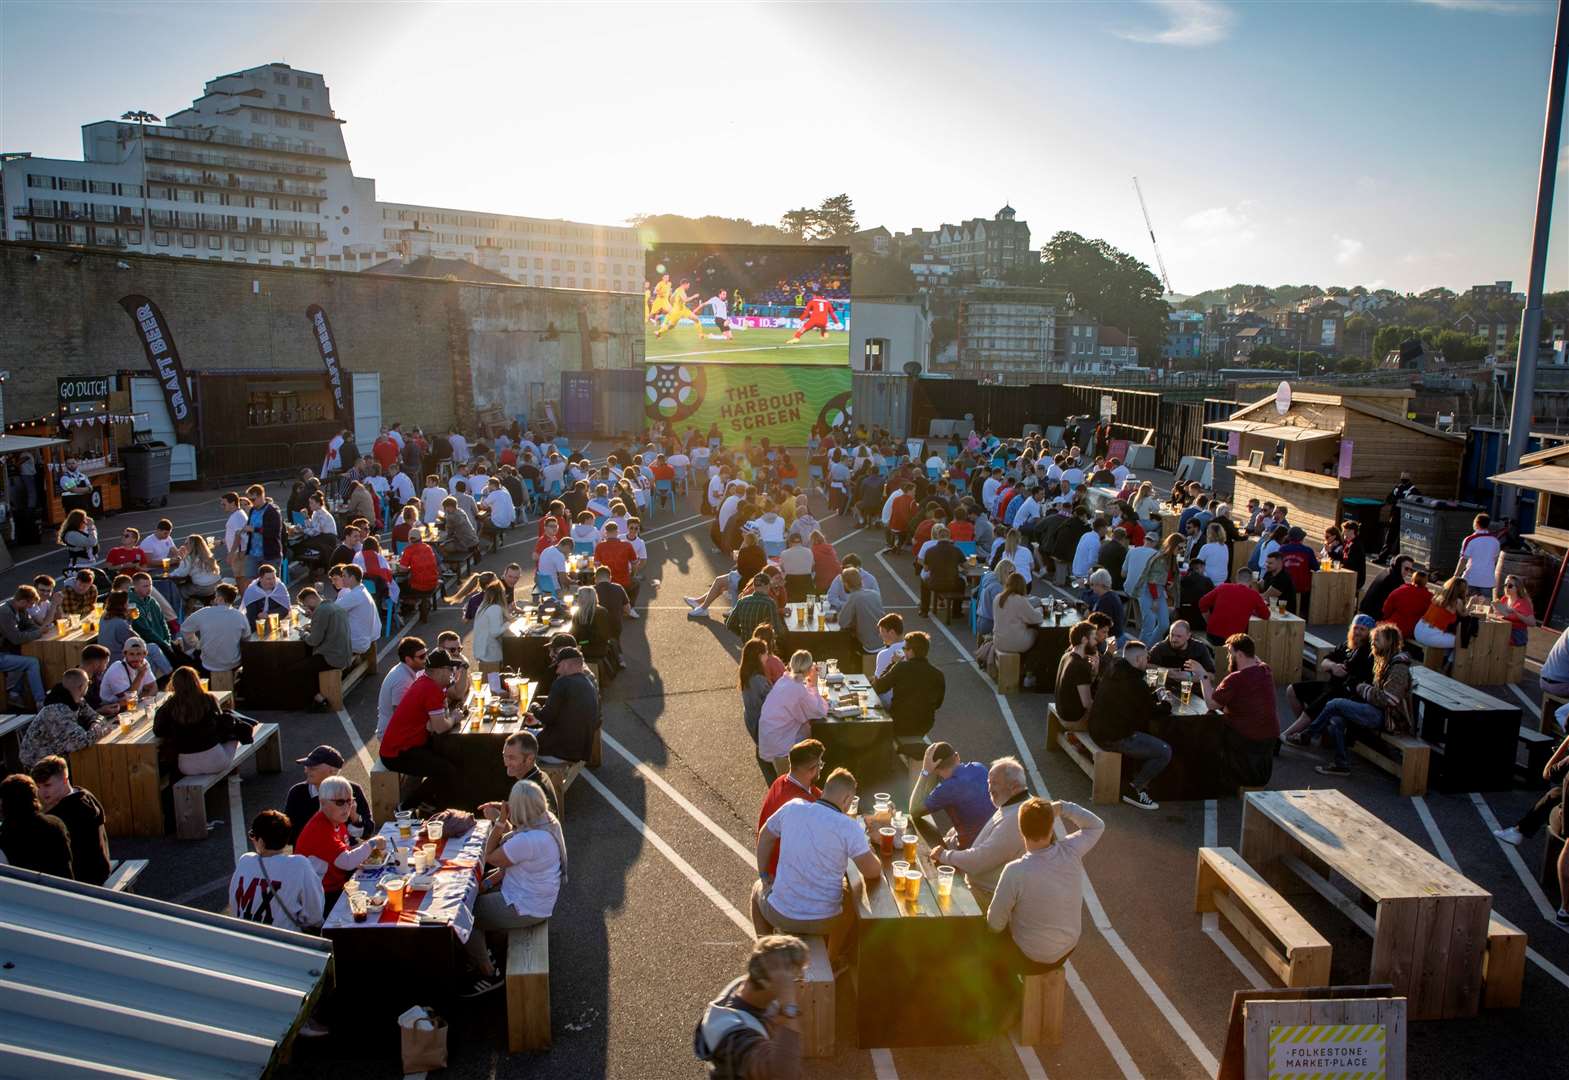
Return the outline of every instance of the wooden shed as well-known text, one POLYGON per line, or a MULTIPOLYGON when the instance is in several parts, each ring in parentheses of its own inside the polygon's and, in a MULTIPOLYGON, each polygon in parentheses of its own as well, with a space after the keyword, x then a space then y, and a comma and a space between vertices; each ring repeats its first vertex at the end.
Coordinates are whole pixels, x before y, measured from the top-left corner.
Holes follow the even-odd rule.
POLYGON ((1326 527, 1346 517, 1345 499, 1384 499, 1405 470, 1424 494, 1450 498, 1456 491, 1464 448, 1464 437, 1438 431, 1406 418, 1406 405, 1415 392, 1408 389, 1359 388, 1337 392, 1296 391, 1282 415, 1274 394, 1206 427, 1228 432, 1230 447, 1236 456, 1233 507, 1243 508, 1251 497, 1290 507, 1289 521, 1304 528, 1315 544, 1326 527))

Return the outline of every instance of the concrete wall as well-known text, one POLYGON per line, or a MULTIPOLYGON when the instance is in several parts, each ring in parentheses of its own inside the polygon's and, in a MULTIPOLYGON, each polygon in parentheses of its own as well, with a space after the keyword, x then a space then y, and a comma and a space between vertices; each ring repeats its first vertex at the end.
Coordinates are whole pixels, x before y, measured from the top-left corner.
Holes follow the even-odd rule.
POLYGON ((0 367, 12 371, 6 390, 6 417, 12 420, 54 412, 57 376, 149 372, 137 331, 117 301, 128 293, 142 293, 161 306, 187 371, 246 369, 324 371, 304 312, 311 303, 321 304, 329 314, 345 371, 381 372, 383 419, 437 428, 456 423, 469 426, 479 408, 499 404, 508 415, 525 412, 532 388, 556 398, 562 370, 642 368, 641 308, 635 295, 455 282, 85 251, 24 242, 0 242, 0 367))
POLYGON ((885 339, 887 344, 883 359, 883 372, 904 375, 904 364, 913 361, 919 363, 923 372, 928 371, 931 334, 929 313, 923 301, 872 300, 855 299, 850 332, 850 365, 853 372, 866 372, 865 342, 869 339, 885 339))

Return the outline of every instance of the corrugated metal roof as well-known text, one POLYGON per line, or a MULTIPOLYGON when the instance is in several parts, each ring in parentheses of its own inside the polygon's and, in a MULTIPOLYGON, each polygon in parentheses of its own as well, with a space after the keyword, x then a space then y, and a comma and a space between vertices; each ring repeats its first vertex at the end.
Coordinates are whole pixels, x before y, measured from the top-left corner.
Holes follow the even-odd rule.
POLYGON ((322 939, 0 865, 0 1076, 53 1077, 126 1077, 253 1078, 268 1075, 331 972, 331 945, 322 939))

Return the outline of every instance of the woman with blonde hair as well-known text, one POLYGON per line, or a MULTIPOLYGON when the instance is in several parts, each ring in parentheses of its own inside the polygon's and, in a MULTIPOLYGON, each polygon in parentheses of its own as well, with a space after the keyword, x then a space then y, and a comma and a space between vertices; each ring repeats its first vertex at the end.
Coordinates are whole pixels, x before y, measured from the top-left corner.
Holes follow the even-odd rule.
POLYGON ((805 650, 796 650, 789 659, 787 675, 774 683, 763 703, 759 716, 759 760, 771 764, 776 776, 788 771, 789 748, 811 734, 811 721, 826 718, 826 706, 816 687, 816 671, 812 654, 805 650))
POLYGON ((1463 577, 1455 576, 1447 581, 1426 612, 1417 623, 1412 636, 1414 641, 1425 648, 1434 647, 1452 651, 1456 642, 1456 631, 1459 617, 1465 610, 1468 594, 1468 586, 1463 577))
POLYGON ((99 539, 95 524, 83 509, 78 508, 69 511, 57 532, 56 544, 67 549, 68 555, 67 570, 73 569, 79 564, 96 562, 98 558, 99 539))
POLYGON ((543 789, 533 781, 519 780, 514 784, 504 807, 491 807, 492 820, 483 851, 483 863, 490 868, 474 905, 473 927, 465 948, 481 973, 461 996, 476 997, 500 988, 504 982, 486 943, 486 933, 531 927, 546 921, 553 913, 561 885, 567 878, 567 849, 559 820, 550 812, 543 789))
POLYGON ((506 628, 507 603, 505 586, 500 580, 494 580, 484 587, 481 602, 474 619, 472 641, 472 654, 481 672, 486 673, 500 672, 502 663, 502 636, 506 628))
POLYGON ((180 550, 180 562, 169 573, 169 577, 177 582, 180 595, 183 601, 194 599, 210 600, 213 596, 217 585, 222 579, 221 569, 205 537, 198 533, 192 533, 180 550))

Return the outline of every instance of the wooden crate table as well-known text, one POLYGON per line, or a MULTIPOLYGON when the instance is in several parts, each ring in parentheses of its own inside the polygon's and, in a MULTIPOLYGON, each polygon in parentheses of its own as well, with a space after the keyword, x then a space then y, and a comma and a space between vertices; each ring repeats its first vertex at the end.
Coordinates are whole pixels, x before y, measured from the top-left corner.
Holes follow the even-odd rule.
POLYGON ((880 755, 878 765, 885 765, 893 737, 893 720, 871 689, 869 677, 863 675, 844 675, 841 682, 820 681, 819 690, 824 696, 830 715, 824 719, 811 721, 811 736, 825 745, 825 772, 836 765, 854 768, 863 756, 880 755), (857 711, 848 715, 834 716, 836 708, 850 709, 862 700, 868 704, 864 716, 857 711))
MULTIPOLYGON (((132 723, 127 727, 117 721, 115 729, 93 744, 67 756, 73 783, 94 793, 103 805, 106 830, 110 836, 163 837, 166 828, 161 795, 162 782, 159 766, 160 741, 153 733, 153 719, 158 707, 170 698, 168 692, 162 692, 139 703, 132 723)), ((233 694, 228 691, 211 692, 221 706, 232 706, 233 694)))
MULTIPOLYGON (((537 694, 538 683, 524 679, 520 687, 521 701, 519 716, 499 717, 481 714, 482 704, 492 700, 488 688, 484 695, 471 694, 468 701, 471 718, 443 734, 433 737, 443 743, 445 752, 451 752, 458 762, 465 787, 465 801, 472 803, 507 800, 514 782, 506 773, 502 761, 502 749, 507 737, 524 730, 539 731, 523 722, 528 706, 537 694)), ((560 792, 551 792, 558 797, 558 805, 560 792)))
POLYGON ((1316 569, 1312 572, 1308 622, 1314 625, 1347 626, 1356 612, 1357 593, 1355 572, 1347 569, 1316 569))
MULTIPOLYGON (((1479 619, 1477 634, 1463 646, 1457 634, 1453 663, 1449 674, 1456 680, 1470 686, 1500 686, 1508 683, 1511 658, 1510 634, 1512 625, 1504 620, 1492 618, 1479 619)), ((1434 658, 1442 662, 1444 650, 1436 648, 1426 648, 1427 666, 1432 667, 1434 658)))
POLYGON ((87 645, 96 640, 96 632, 88 633, 83 623, 78 620, 72 620, 73 625, 68 626, 65 634, 61 636, 56 625, 51 625, 43 635, 21 645, 21 654, 39 659, 42 680, 46 690, 57 684, 66 670, 80 666, 82 650, 87 645))
POLYGON ((835 615, 829 614, 819 622, 813 622, 806 617, 807 605, 800 603, 787 604, 784 614, 785 632, 779 642, 780 655, 787 657, 796 650, 805 649, 811 653, 814 661, 837 660, 846 673, 859 673, 863 665, 863 655, 859 639, 852 631, 841 629, 835 615))
MULTIPOLYGON (((923 876, 916 900, 894 895, 888 880, 892 859, 882 856, 883 877, 866 883, 852 863, 847 867, 852 897, 858 908, 855 1016, 861 1048, 981 1044, 993 1037, 1001 1026, 1010 1004, 1001 993, 987 995, 976 988, 998 988, 996 938, 986 925, 985 914, 958 872, 948 901, 937 899, 936 870, 922 849, 919 859, 923 876)), ((893 858, 903 858, 897 842, 893 858)))
MULTIPOLYGON (((1274 610, 1268 619, 1250 618, 1248 633, 1255 643, 1258 659, 1270 666, 1275 686, 1286 686, 1299 681, 1307 622, 1300 617, 1290 613, 1283 615, 1274 610)), ((1216 652, 1224 656, 1228 650, 1220 648, 1216 652)))
POLYGON ((301 711, 309 708, 318 691, 317 673, 306 668, 311 651, 303 640, 304 626, 292 626, 280 619, 279 631, 267 632, 264 627, 254 630, 251 637, 241 642, 241 684, 247 708, 301 711))
MULTIPOLYGON (((1392 983, 1395 996, 1406 996, 1413 1020, 1474 1016, 1480 1007, 1485 953, 1492 900, 1491 895, 1335 789, 1249 792, 1245 798, 1242 831, 1242 856, 1282 892, 1303 892, 1302 884, 1283 873, 1294 864, 1304 864, 1309 876, 1337 873, 1377 906, 1369 983, 1392 983)), ((1352 899, 1344 904, 1361 914, 1352 899)))
POLYGON ((1412 665, 1414 697, 1418 706, 1419 733, 1424 740, 1443 748, 1443 765, 1437 782, 1441 790, 1462 792, 1511 789, 1522 713, 1519 706, 1497 698, 1459 680, 1420 665, 1412 665))

